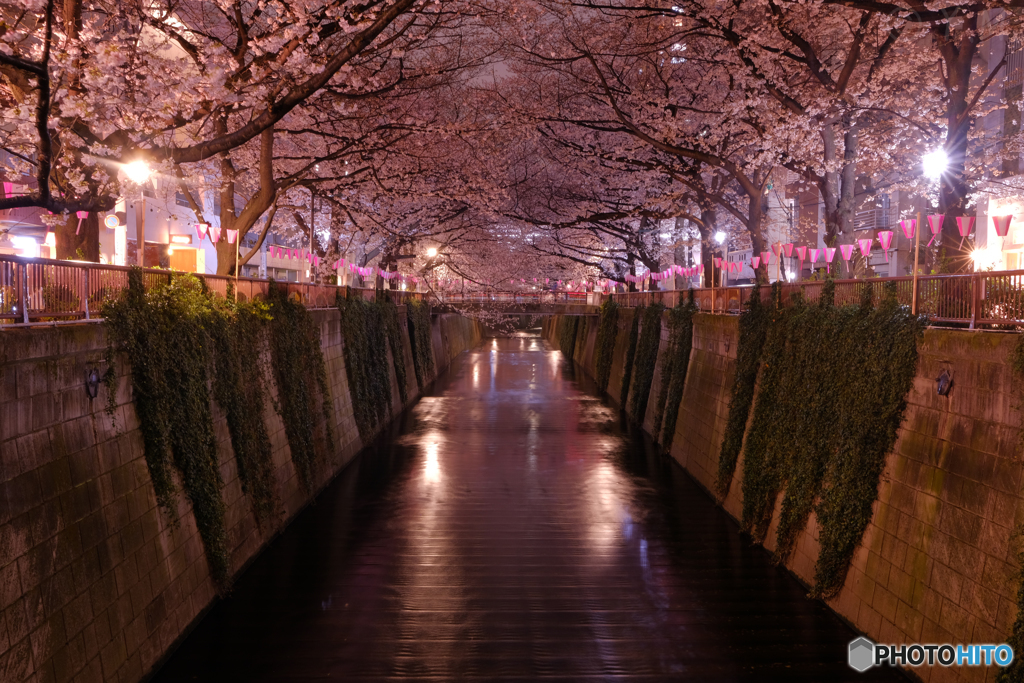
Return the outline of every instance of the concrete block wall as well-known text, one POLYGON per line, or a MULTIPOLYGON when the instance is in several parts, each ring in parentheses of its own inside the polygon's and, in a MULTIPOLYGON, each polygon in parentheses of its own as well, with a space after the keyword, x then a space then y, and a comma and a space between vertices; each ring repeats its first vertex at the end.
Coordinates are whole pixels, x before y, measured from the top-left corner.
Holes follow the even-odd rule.
MULTIPOLYGON (((209 575, 205 554, 185 494, 179 493, 176 525, 157 506, 144 457, 125 359, 116 358, 118 378, 113 419, 105 413, 106 389, 91 401, 84 390, 87 369, 104 371, 105 331, 102 325, 81 325, 0 331, 0 681, 140 681, 217 597, 217 587, 209 575)), ((281 421, 268 402, 265 418, 271 440, 280 508, 279 518, 260 528, 241 489, 226 422, 215 402, 213 408, 232 572, 239 572, 312 498, 299 484, 281 421)), ((316 489, 326 485, 362 447, 354 419, 343 359, 344 342, 337 310, 314 311, 320 330, 333 401, 335 444, 323 451, 316 489)), ((444 314, 433 319, 437 369, 443 369, 456 354, 480 341, 480 328, 472 321, 444 314)), ((403 307, 399 307, 410 402, 418 395, 403 307)), ((392 370, 394 413, 400 410, 397 381, 392 370)))
MULTIPOLYGON (((828 605, 865 635, 881 643, 996 643, 1005 642, 1017 613, 1016 593, 1020 582, 1014 531, 1024 523, 1024 497, 1020 494, 1024 467, 1020 455, 1021 409, 1008 359, 1019 338, 1016 334, 928 329, 920 342, 917 375, 908 397, 908 409, 883 473, 873 518, 853 558, 843 589, 828 605), (935 381, 944 368, 954 377, 949 397, 938 396, 935 381)), ((730 403, 738 342, 738 317, 700 314, 695 317, 692 351, 671 454, 709 492, 715 491, 719 455, 730 403)), ((813 513, 786 566, 803 582, 811 584, 818 552, 818 528, 813 513)), ((996 667, 935 667, 913 668, 913 674, 925 681, 978 681, 995 679, 996 667)), ((632 310, 620 309, 619 331, 608 394, 613 403, 618 401, 632 310)), ((741 516, 743 463, 741 454, 727 497, 719 502, 736 520, 741 516)), ((774 550, 779 502, 764 546, 774 550)), ((543 329, 557 347, 555 319, 543 329)), ((660 372, 656 372, 651 399, 652 407, 660 387, 660 372)), ((662 356, 667 347, 667 320, 663 319, 662 356)), ((595 369, 592 358, 580 364, 592 376, 595 369)), ((650 407, 644 425, 650 428, 650 407)))

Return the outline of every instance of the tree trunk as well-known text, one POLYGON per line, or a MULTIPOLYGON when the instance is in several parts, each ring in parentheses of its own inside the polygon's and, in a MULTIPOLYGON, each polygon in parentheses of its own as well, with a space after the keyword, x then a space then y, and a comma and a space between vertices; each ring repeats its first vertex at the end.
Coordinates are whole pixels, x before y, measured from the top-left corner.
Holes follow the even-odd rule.
POLYGON ((99 222, 97 213, 91 212, 82 221, 79 229, 79 220, 74 213, 70 214, 65 222, 54 227, 56 242, 56 258, 62 260, 75 260, 99 262, 99 222))
POLYGON ((959 31, 963 38, 958 47, 949 36, 939 46, 948 75, 947 134, 945 149, 948 159, 947 168, 939 183, 939 210, 944 216, 938 271, 948 273, 957 272, 970 262, 968 250, 959 248, 960 237, 955 218, 966 215, 966 205, 969 188, 965 173, 968 149, 968 137, 973 118, 968 115, 970 93, 969 89, 972 63, 977 50, 976 26, 977 22, 976 16, 972 16, 959 31))
POLYGON ((708 287, 712 286, 714 255, 712 244, 713 239, 717 229, 717 213, 715 209, 711 208, 704 208, 701 213, 701 220, 702 224, 699 228, 701 238, 700 242, 701 246, 701 265, 703 265, 702 283, 704 287, 708 287))

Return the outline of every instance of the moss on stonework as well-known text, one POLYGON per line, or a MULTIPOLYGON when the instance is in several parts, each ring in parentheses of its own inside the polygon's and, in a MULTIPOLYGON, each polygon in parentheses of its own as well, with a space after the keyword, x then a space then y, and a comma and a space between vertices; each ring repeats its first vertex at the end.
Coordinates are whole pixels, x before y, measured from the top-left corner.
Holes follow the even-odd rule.
MULTIPOLYGON (((1018 584, 1016 599, 1018 611, 1009 636, 1006 641, 1013 649, 1015 657, 1010 666, 1000 670, 997 676, 998 683, 1024 683, 1024 527, 1018 526, 1014 531, 1013 540, 1016 547, 1018 570, 1017 578, 1018 584)), ((1013 374, 1019 403, 1024 404, 1024 334, 1018 340, 1008 360, 1013 374)), ((1024 424, 1021 424, 1021 439, 1024 440, 1024 424)), ((1022 444, 1018 442, 1018 452, 1022 444)))

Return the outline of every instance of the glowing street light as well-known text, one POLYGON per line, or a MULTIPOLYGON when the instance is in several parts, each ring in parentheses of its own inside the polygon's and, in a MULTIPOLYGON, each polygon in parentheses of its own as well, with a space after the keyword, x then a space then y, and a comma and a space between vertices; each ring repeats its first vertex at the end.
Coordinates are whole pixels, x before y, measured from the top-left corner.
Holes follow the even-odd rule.
POLYGON ((922 158, 922 169, 925 176, 931 180, 939 179, 945 172, 948 166, 948 155, 944 149, 940 148, 934 151, 924 155, 922 158))
POLYGON ((137 160, 122 166, 122 169, 128 178, 134 183, 140 185, 146 182, 152 174, 152 170, 145 160, 137 160))
POLYGON ((718 244, 723 244, 727 237, 726 233, 723 231, 718 231, 715 235, 715 239, 718 244))
POLYGON ((427 256, 431 258, 436 257, 438 252, 436 248, 431 247, 427 249, 427 256))

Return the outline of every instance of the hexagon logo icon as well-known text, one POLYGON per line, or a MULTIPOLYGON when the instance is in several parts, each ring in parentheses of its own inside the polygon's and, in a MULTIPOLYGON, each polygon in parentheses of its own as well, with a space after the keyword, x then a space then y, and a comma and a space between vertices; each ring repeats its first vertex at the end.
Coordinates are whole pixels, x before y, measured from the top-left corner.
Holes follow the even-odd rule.
POLYGON ((864 637, 860 637, 849 643, 848 660, 849 666, 853 669, 859 672, 864 672, 873 666, 874 662, 874 643, 864 637))

